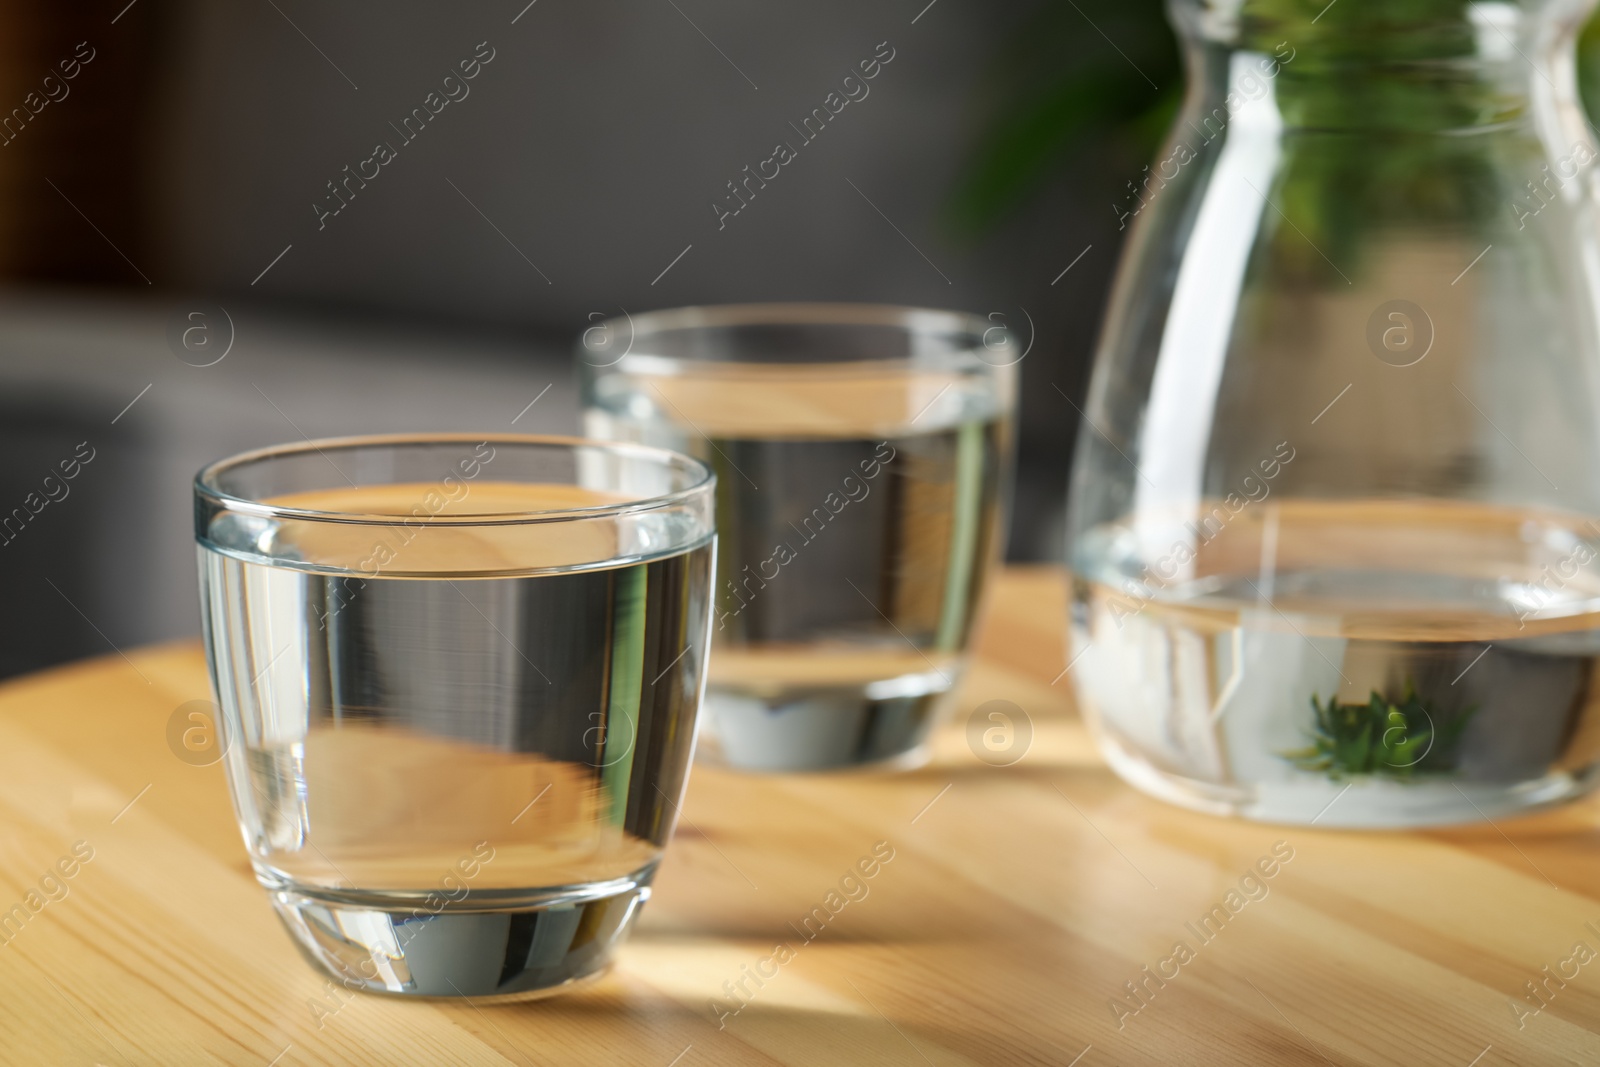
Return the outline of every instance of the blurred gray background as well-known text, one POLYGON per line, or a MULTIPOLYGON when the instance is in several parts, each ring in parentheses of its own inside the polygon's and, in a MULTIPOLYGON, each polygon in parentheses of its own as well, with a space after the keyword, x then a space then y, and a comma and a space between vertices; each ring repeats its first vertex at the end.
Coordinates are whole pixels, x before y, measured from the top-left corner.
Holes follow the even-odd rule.
POLYGON ((1159 4, 928 1, 500 0, 442 4, 291 0, 116 0, 70 7, 1 3, 0 109, 18 107, 0 140, 0 515, 11 514, 82 441, 96 451, 63 500, 51 501, 0 545, 0 587, 17 607, 0 624, 0 675, 197 631, 189 481, 200 464, 244 448, 322 435, 389 430, 575 431, 578 423, 569 349, 592 314, 743 300, 844 300, 952 307, 997 317, 1032 346, 1023 364, 1021 451, 1010 556, 1057 559, 1062 499, 1087 362, 1120 236, 1113 204, 1155 134, 1125 127, 1179 91, 1159 4), (893 50, 893 60, 738 215, 719 222, 714 206, 745 166, 762 162, 863 60, 893 50), (396 128, 468 58, 493 55, 410 142, 396 128), (329 184, 356 170, 385 141, 396 153, 334 216, 329 184), (209 367, 171 338, 193 326, 222 358, 209 367))

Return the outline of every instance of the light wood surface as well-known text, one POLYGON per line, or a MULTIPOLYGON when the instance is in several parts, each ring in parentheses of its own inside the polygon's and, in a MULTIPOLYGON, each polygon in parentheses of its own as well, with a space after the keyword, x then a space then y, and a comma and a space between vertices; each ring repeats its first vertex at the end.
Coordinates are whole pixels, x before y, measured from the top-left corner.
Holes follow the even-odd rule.
POLYGON ((94 854, 0 951, 0 1064, 304 1064, 955 1065, 1440 1065, 1446 1067, 1600 1063, 1600 958, 1581 966, 1574 944, 1600 952, 1600 809, 1595 801, 1495 826, 1409 834, 1369 834, 1274 827, 1202 817, 1165 806, 1119 783, 1098 759, 1071 705, 1064 660, 1065 580, 1058 570, 1010 569, 994 587, 976 663, 931 765, 911 773, 748 777, 699 766, 652 900, 617 967, 597 984, 555 999, 492 1006, 323 994, 323 980, 300 959, 251 876, 217 766, 189 767, 167 748, 167 722, 179 704, 210 696, 201 652, 188 644, 114 654, 0 686, 0 914, 20 901, 82 840, 94 854), (967 716, 989 700, 1011 701, 1032 720, 1033 742, 1017 764, 991 768, 968 749, 967 716), (894 855, 809 942, 795 928, 881 840, 894 855), (1293 853, 1207 943, 1191 932, 1279 842, 1293 853), (757 965, 776 972, 720 1030, 709 1003, 757 965), (1153 991, 1137 1015, 1110 1007, 1131 980, 1153 991), (1517 1020, 1527 981, 1547 982, 1543 1011, 1517 1020), (781 965, 765 963, 781 943, 794 953, 781 965), (1144 966, 1177 973, 1158 987, 1144 966), (1181 939, 1193 958, 1167 964, 1181 939))

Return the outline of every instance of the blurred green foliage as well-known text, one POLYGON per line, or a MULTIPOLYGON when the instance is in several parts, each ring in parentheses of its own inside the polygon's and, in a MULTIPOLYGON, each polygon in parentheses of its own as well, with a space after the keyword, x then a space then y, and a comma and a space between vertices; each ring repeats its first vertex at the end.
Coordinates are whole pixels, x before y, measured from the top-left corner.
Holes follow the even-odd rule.
MULTIPOLYGON (((990 67, 981 133, 947 203, 946 223, 959 238, 974 239, 1017 210, 1064 167, 1095 174, 1141 175, 1173 123, 1185 87, 1179 49, 1162 0, 1046 0, 1023 20, 990 67)), ((1381 5, 1346 1, 1330 11, 1325 0, 1246 0, 1241 15, 1242 38, 1268 56, 1279 41, 1291 41, 1297 53, 1280 75, 1279 104, 1294 122, 1310 125, 1382 125, 1400 131, 1499 119, 1519 104, 1497 98, 1468 65, 1453 63, 1474 53, 1466 0, 1386 0, 1381 5), (1392 77, 1350 77, 1343 61, 1352 55, 1394 62, 1392 77)), ((1482 206, 1469 202, 1476 183, 1439 177, 1447 167, 1410 168, 1404 154, 1396 153, 1386 174, 1363 159, 1331 157, 1291 178, 1283 192, 1288 210, 1319 244, 1337 245, 1355 231, 1328 189, 1344 189, 1346 207, 1372 207, 1358 189, 1376 184, 1389 191, 1392 209, 1416 217, 1460 218, 1482 206)), ((1590 116, 1600 114, 1600 22, 1599 15, 1585 26, 1578 43, 1580 91, 1590 116)), ((1126 198, 1130 189, 1118 185, 1112 195, 1126 198)))
POLYGON ((1172 121, 1182 90, 1179 51, 1160 0, 1047 0, 1022 21, 988 71, 987 118, 948 206, 949 223, 960 236, 974 237, 1025 202, 1055 170, 1085 151, 1148 160, 1172 121))

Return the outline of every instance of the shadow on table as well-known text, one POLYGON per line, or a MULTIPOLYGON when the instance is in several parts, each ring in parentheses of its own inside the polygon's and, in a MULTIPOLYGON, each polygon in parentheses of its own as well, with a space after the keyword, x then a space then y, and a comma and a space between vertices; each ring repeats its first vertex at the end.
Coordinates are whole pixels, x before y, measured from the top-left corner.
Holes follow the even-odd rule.
POLYGON ((1060 1033, 1060 1024, 1043 1017, 1031 1020, 1026 1028, 991 1011, 972 1010, 947 1016, 949 1024, 935 1026, 912 1021, 904 1005, 916 990, 878 988, 865 992, 861 981, 839 973, 825 990, 812 981, 794 983, 807 988, 781 991, 781 975, 739 1009, 738 1000, 722 1002, 716 1015, 708 998, 698 1009, 675 999, 669 1005, 640 989, 638 996, 626 994, 614 980, 567 996, 481 1008, 486 1014, 508 1016, 518 1022, 571 1021, 591 1028, 617 1022, 667 1022, 662 1016, 677 1016, 701 1063, 776 1064, 817 1061, 836 1064, 923 1065, 956 1055, 977 1063, 1070 1063, 1088 1043, 1060 1033), (837 1001, 834 1011, 772 1002, 785 995, 837 1001), (688 1023, 688 1015, 705 1026, 688 1023))

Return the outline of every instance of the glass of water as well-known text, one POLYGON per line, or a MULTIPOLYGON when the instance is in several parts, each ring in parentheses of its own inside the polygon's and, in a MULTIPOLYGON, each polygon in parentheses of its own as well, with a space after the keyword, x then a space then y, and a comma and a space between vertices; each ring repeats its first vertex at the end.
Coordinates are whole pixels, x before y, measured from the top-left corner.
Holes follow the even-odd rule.
POLYGON ((788 771, 921 761, 932 726, 962 673, 972 623, 988 572, 1001 546, 1011 460, 1018 349, 1009 332, 990 321, 956 313, 876 306, 785 304, 682 309, 611 320, 586 330, 577 352, 589 435, 662 446, 699 456, 717 472, 718 564, 708 702, 708 754, 739 769, 788 771))
POLYGON ((424 435, 323 440, 249 453, 211 465, 195 481, 204 640, 225 729, 227 779, 254 871, 304 955, 350 989, 430 996, 528 996, 600 973, 646 899, 685 786, 704 683, 714 554, 713 474, 694 459, 646 447, 545 437, 424 435))

